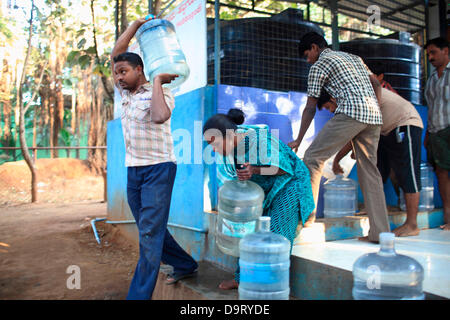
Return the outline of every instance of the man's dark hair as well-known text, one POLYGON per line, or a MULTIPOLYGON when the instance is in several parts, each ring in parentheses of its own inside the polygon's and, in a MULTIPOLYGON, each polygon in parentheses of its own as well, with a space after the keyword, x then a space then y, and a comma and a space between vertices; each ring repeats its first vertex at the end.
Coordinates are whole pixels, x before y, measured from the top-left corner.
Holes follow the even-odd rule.
POLYGON ((305 51, 311 49, 313 43, 314 44, 315 44, 321 49, 328 47, 328 44, 323 36, 315 32, 309 32, 302 36, 302 37, 300 41, 299 48, 299 52, 300 56, 303 56, 305 51))
POLYGON ((424 47, 424 49, 428 49, 426 48, 431 45, 435 45, 437 47, 442 50, 445 48, 449 48, 449 44, 447 40, 446 39, 442 37, 437 37, 439 38, 435 38, 428 41, 424 47))
POLYGON ((143 62, 141 58, 138 54, 130 52, 125 52, 118 55, 113 58, 114 63, 125 61, 129 63, 133 68, 137 68, 135 67, 140 66, 142 67, 142 70, 144 70, 144 66, 143 62))
POLYGON ((317 107, 320 111, 323 107, 323 105, 331 100, 331 96, 324 90, 322 90, 321 94, 317 102, 317 107))

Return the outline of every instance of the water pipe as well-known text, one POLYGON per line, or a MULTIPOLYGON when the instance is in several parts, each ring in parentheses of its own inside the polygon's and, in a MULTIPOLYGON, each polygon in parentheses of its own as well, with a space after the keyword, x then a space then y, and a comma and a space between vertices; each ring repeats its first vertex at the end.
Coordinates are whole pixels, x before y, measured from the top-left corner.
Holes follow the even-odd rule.
MULTIPOLYGON (((111 224, 129 224, 136 223, 136 221, 134 220, 114 220, 110 221, 105 218, 97 218, 92 220, 91 219, 91 224, 97 243, 100 244, 101 242, 100 238, 99 238, 95 224, 98 221, 102 221, 107 220, 106 223, 111 224)), ((172 223, 168 222, 167 226, 172 227, 193 231, 201 233, 206 233, 209 231, 206 229, 201 229, 172 223)))
MULTIPOLYGON (((100 244, 101 242, 100 238, 99 238, 95 224, 98 221, 103 221, 107 219, 105 218, 97 218, 92 220, 91 219, 91 224, 97 243, 100 244)), ((135 220, 124 220, 120 221, 106 221, 106 223, 113 224, 122 224, 131 223, 135 223, 135 220)))
POLYGON ((97 218, 92 220, 91 219, 91 224, 94 234, 95 237, 98 244, 100 244, 101 241, 97 233, 97 230, 95 226, 95 222, 100 221, 106 220, 106 218, 97 218))

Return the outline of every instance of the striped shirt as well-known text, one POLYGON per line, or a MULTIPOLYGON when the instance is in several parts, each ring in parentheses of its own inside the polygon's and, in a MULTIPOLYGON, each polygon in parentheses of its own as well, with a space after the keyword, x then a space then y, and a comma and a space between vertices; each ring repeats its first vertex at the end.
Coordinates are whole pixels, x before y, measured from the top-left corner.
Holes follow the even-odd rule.
MULTIPOLYGON (((127 90, 122 90, 122 111, 121 120, 126 150, 125 165, 128 167, 152 165, 167 162, 176 162, 173 147, 173 141, 171 133, 171 118, 162 124, 151 122, 151 113, 152 85, 148 83, 142 85, 133 93, 127 90)), ((174 97, 169 89, 163 88, 165 100, 171 111, 174 109, 174 97)))
POLYGON ((428 126, 427 130, 431 133, 435 133, 450 126, 450 63, 448 63, 441 77, 439 78, 436 69, 431 75, 427 82, 425 90, 425 97, 428 104, 428 126))
POLYGON ((372 74, 361 58, 355 55, 339 51, 334 51, 328 48, 322 51, 318 59, 311 67, 308 78, 308 88, 307 92, 309 97, 319 98, 323 88, 337 101, 337 108, 334 114, 342 113, 358 121, 369 124, 382 125, 382 117, 381 113, 374 90, 370 81, 369 75, 372 74))

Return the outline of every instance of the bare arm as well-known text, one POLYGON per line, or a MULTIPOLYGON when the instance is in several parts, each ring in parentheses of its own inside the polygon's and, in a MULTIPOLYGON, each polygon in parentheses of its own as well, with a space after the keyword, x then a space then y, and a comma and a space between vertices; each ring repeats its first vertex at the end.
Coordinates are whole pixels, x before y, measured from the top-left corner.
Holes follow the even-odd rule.
POLYGON ((301 125, 299 131, 299 133, 296 139, 288 144, 296 153, 298 149, 298 148, 302 141, 315 115, 316 111, 316 107, 318 99, 312 97, 308 97, 306 105, 304 110, 302 114, 301 125))
POLYGON ((334 159, 332 168, 334 173, 337 174, 341 174, 344 172, 343 171, 339 164, 340 160, 348 154, 352 149, 352 145, 350 141, 336 154, 336 155, 334 159))
POLYGON ((162 86, 164 83, 169 83, 174 79, 179 76, 175 74, 158 74, 153 80, 152 105, 151 118, 152 122, 159 124, 163 123, 169 119, 171 115, 171 110, 167 104, 162 86))
POLYGON ((381 88, 382 88, 380 83, 379 82, 377 78, 374 74, 370 74, 369 78, 376 95, 377 99, 380 105, 381 101, 381 88))
POLYGON ((117 83, 116 76, 114 70, 114 63, 113 58, 118 55, 122 53, 127 52, 128 47, 131 40, 141 25, 148 21, 143 18, 142 18, 133 22, 122 34, 118 39, 116 42, 114 47, 111 53, 111 63, 112 73, 114 78, 114 82, 117 87, 117 83))
POLYGON ((243 169, 236 169, 236 172, 239 180, 249 180, 254 174, 261 175, 282 175, 286 174, 286 172, 278 167, 274 166, 266 167, 253 166, 247 163, 243 165, 243 169))

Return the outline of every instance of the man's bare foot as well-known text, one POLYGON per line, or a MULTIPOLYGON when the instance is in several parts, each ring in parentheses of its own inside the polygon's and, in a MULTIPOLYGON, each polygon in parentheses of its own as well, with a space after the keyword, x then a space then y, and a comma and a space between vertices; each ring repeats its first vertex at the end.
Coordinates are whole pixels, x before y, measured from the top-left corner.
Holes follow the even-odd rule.
POLYGON ((446 223, 446 224, 440 226, 440 229, 448 231, 450 231, 450 223, 446 223))
POLYGON ((308 218, 306 222, 305 222, 303 227, 306 228, 310 227, 315 223, 315 219, 316 219, 315 213, 311 213, 311 214, 308 218))
POLYGON ((358 237, 358 240, 361 241, 368 242, 376 244, 379 244, 379 241, 371 240, 370 241, 368 236, 364 236, 366 237, 358 237))
POLYGON ((225 280, 220 283, 219 288, 223 290, 228 290, 237 289, 239 285, 238 282, 237 283, 234 279, 232 280, 225 280))
POLYGON ((392 231, 394 233, 396 237, 400 237, 415 236, 419 235, 420 231, 417 227, 417 225, 413 225, 405 223, 401 226, 397 228, 392 231))

